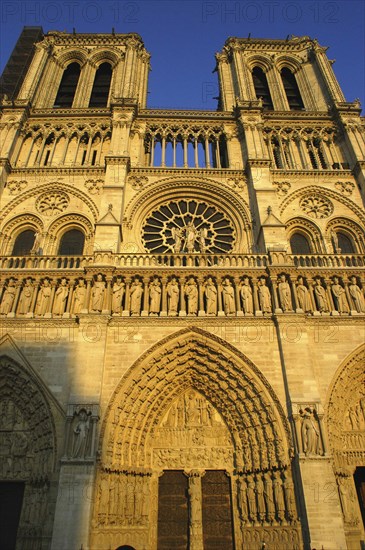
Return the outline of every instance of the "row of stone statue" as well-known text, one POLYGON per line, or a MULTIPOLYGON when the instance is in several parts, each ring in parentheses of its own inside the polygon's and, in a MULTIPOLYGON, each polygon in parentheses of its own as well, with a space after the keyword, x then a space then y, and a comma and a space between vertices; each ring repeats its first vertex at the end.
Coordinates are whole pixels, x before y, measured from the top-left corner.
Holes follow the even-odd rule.
POLYGON ((53 282, 46 277, 40 281, 35 281, 30 277, 20 284, 12 277, 5 282, 0 305, 0 315, 64 316, 77 315, 81 313, 107 313, 115 315, 132 316, 146 315, 155 316, 208 315, 212 316, 263 315, 278 313, 336 314, 365 313, 364 287, 359 286, 356 276, 352 276, 349 282, 341 283, 339 277, 335 276, 325 282, 318 275, 310 284, 301 276, 292 282, 286 274, 281 274, 276 280, 261 276, 257 282, 246 276, 234 280, 227 275, 220 280, 208 276, 203 279, 192 276, 178 279, 174 275, 164 282, 158 276, 142 278, 138 276, 126 281, 119 275, 112 281, 107 281, 104 275, 100 273, 87 281, 81 276, 73 285, 65 277, 53 282))
POLYGON ((122 525, 144 525, 148 523, 150 492, 150 476, 132 475, 121 473, 112 473, 110 474, 102 474, 99 481, 98 488, 97 502, 98 512, 96 521, 97 525, 113 524, 122 525))
POLYGON ((276 470, 263 473, 251 474, 238 478, 238 501, 241 518, 244 523, 250 523, 254 525, 269 523, 270 524, 291 524, 296 522, 297 518, 294 490, 294 486, 291 477, 287 472, 283 472, 276 470))

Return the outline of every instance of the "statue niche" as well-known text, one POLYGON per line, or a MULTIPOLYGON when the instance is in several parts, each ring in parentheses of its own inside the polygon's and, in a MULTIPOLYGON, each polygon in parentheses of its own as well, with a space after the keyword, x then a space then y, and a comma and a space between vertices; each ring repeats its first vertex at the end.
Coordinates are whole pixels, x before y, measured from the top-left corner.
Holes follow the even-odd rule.
POLYGON ((233 465, 233 446, 228 429, 219 413, 204 396, 193 389, 189 389, 175 400, 165 414, 153 437, 153 466, 157 468, 218 468, 227 469, 233 465))

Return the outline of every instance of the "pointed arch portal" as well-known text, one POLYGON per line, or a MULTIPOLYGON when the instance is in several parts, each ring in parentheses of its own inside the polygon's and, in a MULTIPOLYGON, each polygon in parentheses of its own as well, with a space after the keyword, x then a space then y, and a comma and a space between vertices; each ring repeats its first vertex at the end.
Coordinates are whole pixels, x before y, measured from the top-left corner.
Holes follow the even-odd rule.
POLYGON ((100 442, 101 459, 97 476, 91 546, 101 548, 125 544, 151 550, 155 548, 213 548, 220 540, 225 548, 238 548, 242 540, 253 548, 263 540, 270 542, 272 548, 299 548, 301 538, 290 465, 291 442, 288 424, 278 399, 264 377, 251 362, 234 348, 216 337, 195 328, 180 331, 160 342, 142 356, 123 378, 113 395, 105 415, 100 442), (225 504, 219 513, 224 515, 218 522, 212 494, 225 504), (171 519, 175 510, 181 510, 181 516, 171 519), (169 512, 167 520, 161 512, 164 506, 169 512), (167 476, 172 482, 166 484, 167 476))

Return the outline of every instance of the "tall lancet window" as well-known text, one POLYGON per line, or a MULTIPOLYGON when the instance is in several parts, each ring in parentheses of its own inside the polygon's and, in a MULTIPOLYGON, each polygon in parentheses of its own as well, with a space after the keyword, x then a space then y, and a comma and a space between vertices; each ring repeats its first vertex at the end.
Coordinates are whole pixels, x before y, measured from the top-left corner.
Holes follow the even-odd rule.
POLYGON ((304 106, 297 83, 295 76, 288 68, 283 68, 281 71, 281 76, 286 95, 290 110, 300 110, 304 109, 304 106))
POLYGON ((269 88, 266 76, 263 70, 259 67, 254 67, 252 74, 256 97, 257 99, 262 98, 264 110, 273 110, 273 105, 269 88))
POLYGON ((91 95, 89 105, 89 107, 96 108, 103 108, 107 106, 110 86, 112 74, 112 66, 108 63, 104 63, 99 66, 96 72, 91 95))
POLYGON ((80 74, 80 66, 77 62, 73 62, 64 71, 55 102, 53 107, 64 108, 70 108, 72 107, 75 94, 80 74))

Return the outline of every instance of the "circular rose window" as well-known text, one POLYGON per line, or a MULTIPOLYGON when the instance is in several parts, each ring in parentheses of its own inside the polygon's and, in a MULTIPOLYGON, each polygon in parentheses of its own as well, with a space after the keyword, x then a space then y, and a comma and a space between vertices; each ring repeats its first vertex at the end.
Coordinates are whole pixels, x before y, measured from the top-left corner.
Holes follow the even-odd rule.
POLYGON ((235 238, 233 225, 226 215, 215 207, 195 200, 181 200, 177 201, 171 201, 162 205, 153 211, 146 220, 142 229, 142 237, 144 245, 147 251, 155 253, 192 253, 196 252, 205 253, 226 253, 231 251, 235 238))

